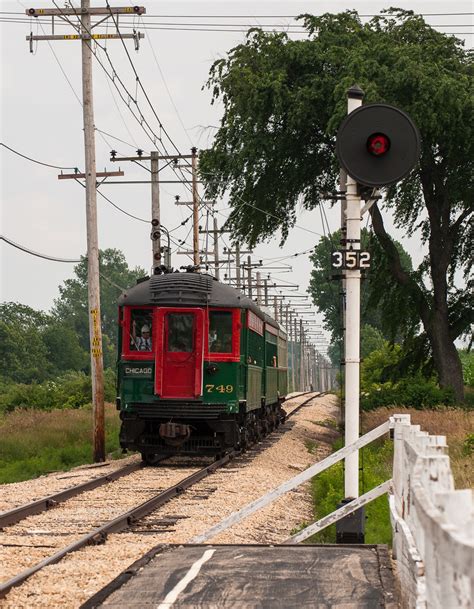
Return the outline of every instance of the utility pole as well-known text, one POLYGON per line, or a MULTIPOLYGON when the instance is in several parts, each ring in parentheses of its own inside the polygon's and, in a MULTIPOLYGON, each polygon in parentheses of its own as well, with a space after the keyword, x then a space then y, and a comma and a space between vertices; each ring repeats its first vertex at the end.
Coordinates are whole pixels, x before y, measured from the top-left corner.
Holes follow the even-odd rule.
MULTIPOLYGON (((150 161, 151 171, 151 188, 152 210, 152 220, 157 221, 158 228, 161 224, 160 219, 160 201, 159 178, 159 153, 156 151, 151 151, 150 155, 151 159, 150 161)), ((153 268, 161 265, 161 235, 158 229, 157 239, 152 238, 152 262, 153 268)))
POLYGON ((262 306, 262 291, 261 286, 262 288, 261 279, 261 274, 258 270, 256 274, 257 282, 256 288, 257 290, 257 302, 258 306, 262 306))
POLYGON ((220 269, 219 268, 220 261, 219 260, 219 253, 218 234, 217 219, 214 215, 213 220, 213 225, 214 247, 214 255, 215 277, 218 282, 220 277, 219 273, 220 269))
MULTIPOLYGON (((88 292, 89 326, 91 353, 92 397, 93 411, 93 457, 95 463, 105 461, 104 390, 102 340, 100 301, 98 227, 97 223, 96 176, 95 140, 94 121, 92 72, 92 60, 91 41, 83 38, 81 43, 82 51, 82 74, 83 110, 86 186, 87 246, 88 268, 88 292)), ((81 9, 87 11, 81 15, 81 35, 86 36, 91 30, 91 18, 89 12, 90 0, 81 0, 81 9)))
POLYGON ((248 295, 251 300, 252 297, 252 281, 251 272, 252 266, 251 261, 251 257, 250 254, 247 258, 247 277, 248 295))
POLYGON ((240 247, 239 243, 236 243, 235 250, 235 254, 236 274, 237 290, 241 290, 241 278, 240 257, 240 247))
POLYGON ((304 342, 303 323, 302 319, 300 319, 300 391, 304 391, 304 342))
MULTIPOLYGON (((159 163, 160 160, 166 160, 170 161, 187 158, 191 158, 190 155, 160 155, 158 151, 151 151, 149 155, 144 155, 142 150, 138 148, 136 156, 117 157, 116 150, 111 150, 110 162, 137 162, 150 161, 151 205, 151 220, 152 228, 151 232, 152 248, 152 268, 160 267, 162 259, 162 251, 165 251, 165 266, 170 267, 171 263, 169 245, 164 248, 161 245, 161 232, 168 232, 161 223, 160 214, 160 181, 159 174, 160 170, 159 163)), ((171 164, 167 162, 166 166, 171 164)))
POLYGON ((54 25, 54 16, 76 15, 80 17, 80 33, 72 36, 59 36, 54 34, 34 37, 32 33, 26 38, 30 43, 30 52, 32 52, 33 40, 81 39, 83 110, 85 165, 86 215, 87 237, 88 291, 89 329, 91 356, 92 401, 93 409, 93 458, 95 462, 105 461, 104 393, 102 340, 99 271, 99 253, 97 219, 97 203, 96 198, 97 180, 95 146, 92 70, 92 40, 100 38, 126 38, 135 37, 135 45, 143 35, 138 34, 113 34, 109 36, 92 33, 94 27, 91 22, 91 15, 102 15, 102 21, 109 18, 112 14, 129 13, 143 14, 146 10, 142 7, 114 9, 110 8, 90 9, 90 0, 81 0, 81 8, 47 9, 26 9, 26 14, 33 17, 51 16, 54 25))
POLYGON ((197 151, 196 147, 191 148, 192 158, 192 189, 193 211, 193 248, 194 252, 193 259, 194 266, 199 266, 200 262, 199 249, 199 228, 198 224, 199 220, 198 216, 199 202, 197 182, 197 151))
POLYGON ((292 316, 295 315, 295 324, 296 322, 296 314, 292 311, 290 311, 290 318, 289 322, 290 332, 290 338, 292 357, 292 368, 291 372, 292 380, 292 391, 295 391, 295 346, 296 334, 293 328, 293 321, 292 316))
MULTIPOLYGON (((218 281, 220 277, 220 268, 219 247, 218 240, 220 235, 224 233, 228 233, 231 231, 223 228, 219 229, 218 230, 217 219, 214 214, 213 221, 213 229, 209 230, 203 230, 199 229, 199 234, 212 234, 214 247, 213 253, 214 259, 215 277, 218 281)), ((208 202, 205 204, 216 204, 213 200, 212 202, 208 202)), ((227 250, 224 248, 224 252, 227 250)))

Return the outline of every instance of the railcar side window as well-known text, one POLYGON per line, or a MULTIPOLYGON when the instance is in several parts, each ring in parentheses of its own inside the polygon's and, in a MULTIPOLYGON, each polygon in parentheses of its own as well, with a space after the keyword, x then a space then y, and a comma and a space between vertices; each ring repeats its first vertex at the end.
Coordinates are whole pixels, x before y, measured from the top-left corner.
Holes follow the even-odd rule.
POLYGON ((168 340, 168 352, 192 352, 194 335, 193 331, 194 319, 194 315, 187 313, 168 313, 167 316, 168 340))
POLYGON ((229 311, 210 311, 209 316, 209 352, 216 353, 232 353, 232 313, 229 311))
POLYGON ((143 351, 148 352, 152 350, 152 315, 150 310, 146 309, 131 309, 131 320, 129 336, 130 336, 130 350, 135 351, 143 351))

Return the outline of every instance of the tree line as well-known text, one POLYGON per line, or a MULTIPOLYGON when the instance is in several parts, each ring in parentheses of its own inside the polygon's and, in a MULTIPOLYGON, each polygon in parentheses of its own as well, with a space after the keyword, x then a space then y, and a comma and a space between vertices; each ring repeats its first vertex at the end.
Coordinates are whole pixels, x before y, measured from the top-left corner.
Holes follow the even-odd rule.
MULTIPOLYGON (((4 383, 40 383, 57 377, 69 371, 82 372, 87 376, 90 370, 89 330, 87 295, 87 260, 84 256, 80 263, 74 267, 74 277, 65 281, 59 288, 59 295, 49 312, 38 311, 24 304, 9 302, 0 305, 0 358, 3 363, 0 374, 0 380, 4 383)), ((122 290, 135 284, 137 279, 147 273, 141 268, 130 269, 122 252, 116 249, 100 250, 100 272, 102 277, 100 290, 104 361, 105 368, 115 368, 117 351, 117 300, 122 290)))

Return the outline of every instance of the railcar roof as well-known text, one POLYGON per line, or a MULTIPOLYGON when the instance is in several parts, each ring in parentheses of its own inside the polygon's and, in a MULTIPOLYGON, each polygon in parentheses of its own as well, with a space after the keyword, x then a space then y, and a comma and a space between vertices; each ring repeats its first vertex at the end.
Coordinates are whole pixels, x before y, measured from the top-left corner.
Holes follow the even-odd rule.
POLYGON ((170 306, 186 307, 191 306, 205 306, 249 309, 270 324, 278 328, 279 324, 272 318, 261 310, 256 303, 241 292, 230 286, 219 282, 209 275, 201 273, 176 272, 159 275, 155 275, 140 282, 122 293, 118 300, 120 306, 128 305, 137 306, 141 305, 170 306))

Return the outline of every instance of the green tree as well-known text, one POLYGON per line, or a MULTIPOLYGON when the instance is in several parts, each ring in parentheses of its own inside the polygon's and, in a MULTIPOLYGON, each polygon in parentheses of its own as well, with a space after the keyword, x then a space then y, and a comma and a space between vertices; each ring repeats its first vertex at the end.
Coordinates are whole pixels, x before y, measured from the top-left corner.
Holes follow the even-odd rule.
POLYGON ((42 337, 42 332, 47 325, 49 317, 46 313, 36 311, 28 306, 13 302, 0 304, 0 359, 2 363, 1 376, 3 380, 19 382, 30 382, 35 381, 40 382, 49 377, 53 368, 48 360, 48 351, 42 337))
POLYGON ((0 304, 0 357, 3 363, 1 376, 3 380, 24 383, 40 382, 70 370, 80 370, 86 368, 88 360, 87 352, 80 348, 77 334, 68 326, 57 321, 55 317, 41 311, 37 311, 26 305, 12 302, 0 304))
MULTIPOLYGON (((388 268, 389 261, 375 239, 374 234, 366 229, 361 230, 361 249, 372 251, 372 267, 367 273, 361 285, 361 325, 368 325, 381 331, 386 338, 392 341, 413 333, 419 322, 417 315, 405 293, 390 275, 388 268)), ((321 238, 311 257, 314 267, 311 273, 309 292, 315 304, 323 314, 326 329, 331 332, 333 341, 338 341, 342 337, 341 292, 341 283, 332 279, 334 271, 331 267, 331 253, 340 248, 341 232, 338 230, 326 237, 321 238)), ((403 268, 409 273, 412 269, 412 259, 399 242, 394 242, 398 250, 403 268)))
MULTIPOLYGON (((117 300, 122 290, 134 285, 139 277, 143 277, 147 273, 139 267, 130 270, 122 252, 116 249, 107 249, 99 252, 101 318, 103 337, 104 366, 113 366, 115 362, 115 357, 117 345, 117 300)), ((60 297, 55 302, 52 312, 60 324, 65 324, 77 334, 81 348, 89 354, 89 328, 87 278, 87 260, 84 256, 80 263, 74 267, 75 278, 66 280, 63 285, 59 287, 60 297)))
POLYGON ((87 369, 89 363, 89 359, 87 351, 81 347, 77 333, 67 324, 58 320, 53 317, 50 322, 45 328, 42 334, 43 341, 47 349, 47 355, 49 363, 53 366, 56 371, 60 373, 72 370, 78 371, 87 369))
POLYGON ((214 62, 208 83, 214 98, 223 104, 224 114, 212 148, 202 154, 200 168, 210 198, 228 192, 232 211, 227 225, 236 236, 252 245, 281 229, 283 241, 296 220, 296 204, 300 202, 308 209, 318 206, 320 194, 335 189, 339 170, 334 156, 335 134, 346 113, 346 90, 357 82, 365 92, 365 102, 389 102, 407 111, 417 124, 423 139, 419 166, 398 185, 387 190, 386 209, 393 212, 394 222, 411 236, 418 229, 430 252, 419 269, 411 273, 403 269, 396 246, 387 234, 378 205, 371 207, 373 229, 386 255, 391 276, 402 287, 423 325, 441 386, 453 388, 458 399, 463 397, 462 369, 454 340, 469 328, 473 313, 472 292, 455 288, 454 275, 457 269, 463 270, 468 287, 473 285, 468 274, 473 262, 472 183, 473 135, 472 58, 456 38, 436 31, 411 12, 392 8, 390 13, 362 23, 356 12, 302 17, 309 36, 304 40, 289 40, 286 34, 250 30, 246 42, 233 48, 227 57, 214 62))

